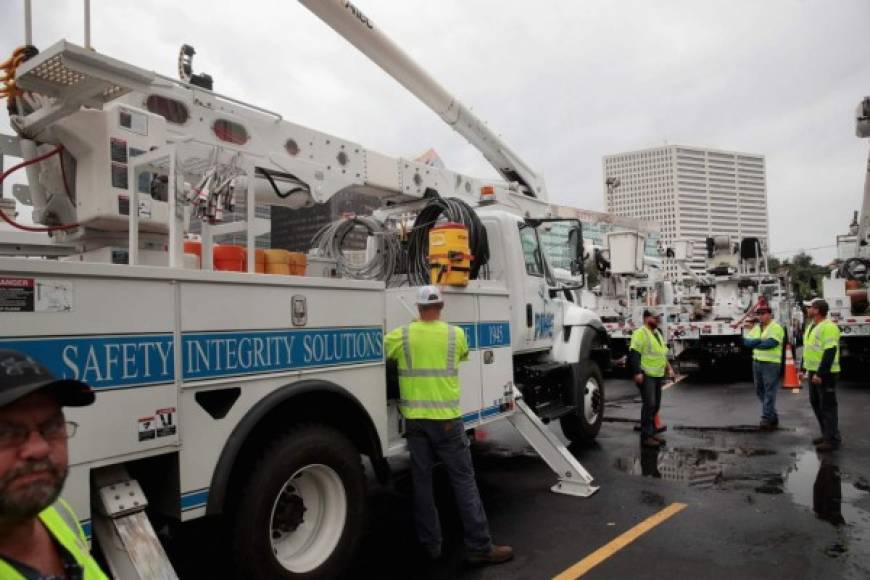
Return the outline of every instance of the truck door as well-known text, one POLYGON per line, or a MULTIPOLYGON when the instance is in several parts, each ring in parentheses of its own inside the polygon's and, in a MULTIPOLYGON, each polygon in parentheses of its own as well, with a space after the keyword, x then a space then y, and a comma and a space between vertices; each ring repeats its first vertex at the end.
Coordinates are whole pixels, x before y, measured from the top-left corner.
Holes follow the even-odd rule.
MULTIPOLYGON (((522 289, 524 299, 522 314, 524 318, 524 344, 520 345, 523 350, 551 349, 555 333, 561 331, 563 303, 550 297, 549 289, 555 286, 555 281, 551 281, 547 265, 536 229, 527 223, 519 223, 519 238, 524 270, 522 289)), ((516 320, 518 312, 513 316, 516 320)))

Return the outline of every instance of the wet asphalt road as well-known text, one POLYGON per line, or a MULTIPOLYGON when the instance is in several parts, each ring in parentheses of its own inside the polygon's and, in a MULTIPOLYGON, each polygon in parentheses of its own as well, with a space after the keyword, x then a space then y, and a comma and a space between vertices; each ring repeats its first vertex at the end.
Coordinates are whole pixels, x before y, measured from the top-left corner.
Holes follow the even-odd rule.
MULTIPOLYGON (((642 452, 632 421, 640 415, 636 388, 628 380, 610 379, 607 383, 608 418, 595 444, 571 449, 602 488, 588 500, 550 493, 554 477, 508 423, 500 423, 479 434, 473 449, 479 485, 495 542, 514 545, 516 560, 496 567, 469 569, 462 562, 462 530, 445 477, 439 474, 439 497, 445 537, 445 557, 434 563, 425 560, 416 542, 411 515, 411 484, 403 461, 396 462, 394 483, 387 487, 372 484, 366 538, 348 578, 551 578, 675 501, 688 507, 595 566, 584 578, 782 578, 870 578, 870 384, 848 383, 839 386, 842 449, 825 457, 817 455, 809 441, 819 433, 805 390, 779 392, 780 430, 769 434, 754 430, 761 409, 748 380, 688 379, 665 391, 661 416, 667 425, 667 446, 660 451, 642 452)), ((189 549, 179 566, 182 577, 202 577, 201 554, 189 549)))

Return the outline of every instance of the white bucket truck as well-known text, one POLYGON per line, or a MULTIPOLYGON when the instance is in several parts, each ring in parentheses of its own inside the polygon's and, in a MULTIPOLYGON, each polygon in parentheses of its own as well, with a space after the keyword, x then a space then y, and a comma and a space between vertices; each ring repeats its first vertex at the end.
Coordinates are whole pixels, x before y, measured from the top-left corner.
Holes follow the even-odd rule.
MULTIPOLYGON (((460 368, 463 417, 468 430, 504 418, 512 422, 558 475, 553 490, 585 497, 597 491, 591 477, 544 424, 558 417, 568 440, 594 438, 602 422, 604 394, 600 367, 608 364, 607 335, 598 316, 574 303, 571 289, 557 282, 540 246, 537 228, 554 216, 542 181, 480 121, 417 66, 349 2, 304 2, 445 118, 495 165, 505 181, 483 180, 369 150, 358 144, 286 121, 281 115, 211 91, 208 77, 192 74, 190 47, 182 49, 179 81, 63 41, 17 62, 10 120, 19 136, 0 140, 5 154, 25 159, 28 186, 14 188, 19 200, 33 206, 35 227, 50 232, 52 244, 7 244, 0 262, 0 347, 26 351, 59 375, 87 381, 98 393, 95 405, 68 412, 81 426, 71 450, 71 470, 64 493, 99 546, 116 578, 174 577, 149 522, 149 515, 184 521, 222 513, 230 530, 233 559, 242 577, 333 578, 347 565, 361 536, 366 494, 361 456, 368 457, 379 479, 388 478, 388 457, 404 452, 403 425, 381 348, 384 332, 412 319, 406 306, 415 289, 399 266, 382 263, 383 279, 355 279, 337 262, 316 272, 335 276, 258 274, 255 238, 269 228, 253 214, 256 203, 299 209, 348 191, 380 197, 384 204, 375 217, 369 248, 374 261, 391 255, 405 222, 439 199, 463 203, 482 225, 470 234, 488 239, 489 262, 466 287, 446 289, 445 319, 465 328, 472 354, 460 368), (216 235, 245 234, 240 272, 216 268, 216 235), (190 220, 202 220, 200 255, 184 253, 185 235, 190 220), (243 198, 245 219, 224 222, 221 215, 243 198), (66 256, 62 259, 26 259, 12 254, 66 256)), ((570 235, 576 274, 582 269, 582 233, 578 225, 570 235)))

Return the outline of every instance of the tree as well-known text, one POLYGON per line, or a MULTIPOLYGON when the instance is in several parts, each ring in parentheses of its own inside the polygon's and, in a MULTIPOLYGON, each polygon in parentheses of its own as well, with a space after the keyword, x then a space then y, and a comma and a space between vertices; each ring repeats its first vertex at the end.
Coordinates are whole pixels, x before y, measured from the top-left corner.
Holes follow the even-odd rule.
POLYGON ((584 269, 586 277, 586 287, 590 289, 599 283, 600 275, 594 261, 591 257, 587 257, 584 262, 584 269))
POLYGON ((822 278, 827 275, 828 271, 825 267, 814 263, 812 257, 802 251, 790 260, 786 258, 781 261, 772 257, 768 259, 768 265, 771 273, 781 269, 787 269, 796 299, 801 300, 806 300, 814 296, 818 296, 822 278))

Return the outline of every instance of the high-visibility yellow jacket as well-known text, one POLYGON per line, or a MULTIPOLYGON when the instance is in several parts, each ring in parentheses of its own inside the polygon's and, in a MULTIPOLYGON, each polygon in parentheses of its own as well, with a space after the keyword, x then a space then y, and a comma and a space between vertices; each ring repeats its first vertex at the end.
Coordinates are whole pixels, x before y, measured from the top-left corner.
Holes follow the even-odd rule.
POLYGON ((832 348, 836 349, 833 362, 829 372, 834 373, 840 372, 840 350, 839 343, 841 333, 838 326, 828 318, 817 324, 811 323, 805 331, 803 349, 803 368, 808 371, 817 372, 820 368, 825 351, 832 348))
MULTIPOLYGON (((72 508, 61 498, 55 503, 42 511, 38 516, 42 523, 57 543, 65 549, 75 560, 82 569, 84 580, 109 580, 94 560, 90 553, 85 535, 72 508)), ((24 576, 0 556, 0 580, 24 580, 24 576)))
POLYGON ((467 340, 462 329, 442 321, 417 321, 395 329, 385 336, 385 356, 397 362, 400 388, 400 411, 407 419, 423 419, 446 420, 461 417, 460 392, 458 369, 459 362, 468 359, 467 340))
POLYGON ((769 349, 753 348, 753 359, 757 361, 781 364, 782 360, 782 351, 785 332, 782 326, 775 321, 771 321, 763 330, 760 324, 755 325, 746 336, 748 339, 758 339, 762 341, 768 339, 772 339, 777 342, 777 346, 769 349))
POLYGON ((631 339, 629 348, 638 352, 641 358, 640 363, 641 369, 648 377, 659 378, 664 376, 667 366, 667 355, 668 347, 661 334, 657 329, 654 334, 645 324, 633 332, 631 339))

